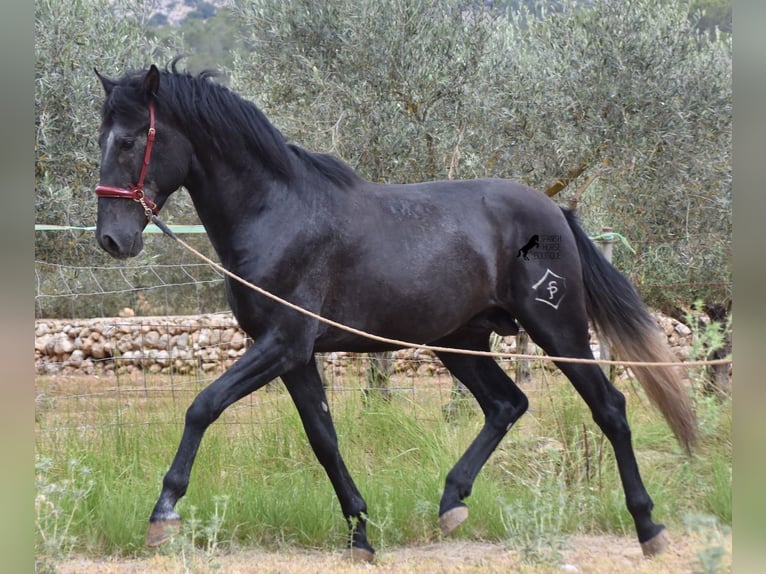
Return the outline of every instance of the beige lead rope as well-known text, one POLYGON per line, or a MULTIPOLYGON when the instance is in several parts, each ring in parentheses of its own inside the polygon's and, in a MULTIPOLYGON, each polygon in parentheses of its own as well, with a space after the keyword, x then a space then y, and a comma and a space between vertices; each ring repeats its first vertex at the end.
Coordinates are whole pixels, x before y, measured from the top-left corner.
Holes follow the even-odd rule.
POLYGON ((383 343, 401 347, 439 352, 499 358, 541 360, 571 363, 598 364, 622 366, 664 367, 681 366, 703 366, 728 364, 733 363, 731 359, 704 360, 683 362, 657 362, 602 360, 567 357, 563 357, 470 350, 413 343, 401 340, 388 338, 376 335, 345 325, 324 317, 288 301, 236 275, 198 251, 182 240, 171 230, 154 214, 147 213, 147 217, 168 236, 215 269, 264 296, 287 307, 328 325, 350 333, 383 343))

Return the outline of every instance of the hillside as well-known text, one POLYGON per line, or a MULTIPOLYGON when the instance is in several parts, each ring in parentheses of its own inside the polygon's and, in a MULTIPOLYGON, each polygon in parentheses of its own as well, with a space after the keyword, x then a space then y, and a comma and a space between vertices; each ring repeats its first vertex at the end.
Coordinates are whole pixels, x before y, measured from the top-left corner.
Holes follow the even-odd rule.
POLYGON ((218 8, 230 4, 232 0, 153 0, 154 7, 150 9, 150 24, 159 26, 167 24, 174 25, 178 25, 184 22, 188 18, 195 18, 206 19, 214 15, 218 8))

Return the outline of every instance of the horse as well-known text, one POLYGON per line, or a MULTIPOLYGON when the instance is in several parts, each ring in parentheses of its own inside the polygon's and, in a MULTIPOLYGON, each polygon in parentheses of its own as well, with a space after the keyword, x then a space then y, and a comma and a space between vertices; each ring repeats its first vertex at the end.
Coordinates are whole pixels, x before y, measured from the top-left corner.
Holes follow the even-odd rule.
POLYGON ((527 261, 529 259, 528 255, 529 251, 534 248, 539 246, 539 236, 535 233, 525 245, 520 248, 517 254, 517 257, 522 257, 527 261))
MULTIPOLYGON (((438 510, 441 531, 447 536, 468 518, 466 499, 482 466, 529 405, 525 394, 487 353, 491 334, 512 335, 522 326, 537 345, 552 357, 590 409, 593 418, 613 447, 626 501, 644 555, 662 553, 669 543, 665 526, 652 520, 653 502, 642 481, 632 445, 624 395, 609 381, 597 364, 566 359, 594 359, 589 344, 589 319, 622 360, 666 363, 673 360, 666 341, 632 283, 599 253, 571 211, 560 207, 544 193, 513 181, 497 178, 388 184, 369 182, 336 156, 307 150, 287 140, 256 105, 214 80, 214 70, 192 75, 177 68, 175 59, 170 66, 128 71, 116 79, 94 70, 104 90, 99 136, 100 162, 95 237, 100 247, 118 260, 135 256, 143 249, 142 230, 177 189, 186 188, 223 269, 319 316, 389 340, 445 346, 436 354, 443 364, 475 397, 483 413, 483 428, 447 475, 438 510), (515 255, 535 236, 556 237, 556 257, 518 259, 515 255)), ((398 346, 350 332, 283 305, 226 276, 226 298, 235 318, 254 343, 237 362, 198 394, 187 408, 182 436, 149 519, 146 542, 150 547, 163 543, 182 523, 175 504, 186 493, 194 460, 206 429, 233 403, 280 377, 298 412, 313 451, 332 484, 349 529, 348 551, 354 560, 374 561, 375 551, 366 534, 367 505, 343 461, 315 354, 336 351, 383 352, 398 346)), ((681 445, 690 450, 696 431, 695 416, 676 367, 647 365, 632 367, 651 402, 660 410, 681 445)))

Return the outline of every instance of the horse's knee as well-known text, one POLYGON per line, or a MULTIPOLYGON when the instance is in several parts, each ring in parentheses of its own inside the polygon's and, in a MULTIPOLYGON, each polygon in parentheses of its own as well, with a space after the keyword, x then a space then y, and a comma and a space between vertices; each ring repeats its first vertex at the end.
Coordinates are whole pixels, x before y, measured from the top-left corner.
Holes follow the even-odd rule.
POLYGON ((206 389, 199 393, 188 408, 185 415, 185 422, 188 427, 205 429, 217 419, 220 413, 216 412, 213 401, 206 389))

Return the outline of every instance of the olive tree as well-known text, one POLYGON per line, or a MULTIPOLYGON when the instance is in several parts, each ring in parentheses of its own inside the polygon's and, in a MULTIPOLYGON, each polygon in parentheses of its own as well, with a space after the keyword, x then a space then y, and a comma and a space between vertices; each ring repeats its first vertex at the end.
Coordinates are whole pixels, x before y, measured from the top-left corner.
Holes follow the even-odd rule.
MULTIPOLYGON (((493 173, 512 177, 544 189, 564 189, 560 200, 576 199, 585 182, 596 181, 579 200, 580 213, 591 231, 597 233, 602 225, 610 225, 627 238, 634 250, 616 249, 615 264, 633 279, 648 304, 684 321, 693 302, 700 301, 711 320, 725 321, 731 306, 731 257, 732 209, 731 132, 732 124, 731 35, 702 33, 688 2, 637 0, 627 2, 596 0, 584 6, 563 1, 563 10, 541 19, 516 17, 516 24, 498 27, 490 65, 495 72, 493 85, 486 88, 484 101, 495 128, 485 132, 497 142, 489 164, 493 173)), ((716 354, 730 351, 730 338, 716 354)))
MULTIPOLYGON (((143 255, 97 277, 86 268, 116 265, 97 246, 92 232, 76 229, 95 225, 97 203, 93 190, 98 180, 99 152, 97 142, 103 89, 94 73, 94 67, 106 75, 117 76, 130 69, 142 68, 151 63, 167 63, 176 52, 171 42, 163 46, 147 32, 148 5, 130 0, 38 0, 35 4, 35 199, 36 223, 70 226, 75 228, 64 232, 37 232, 35 239, 35 259, 47 265, 36 266, 38 288, 44 293, 57 295, 73 291, 108 290, 129 285, 141 288, 148 273, 140 267, 161 260, 165 247, 157 243, 161 237, 150 237, 143 255)), ((38 314, 72 316, 114 313, 119 309, 118 302, 104 297, 80 297, 74 306, 72 300, 53 298, 38 314)), ((183 260, 183 254, 174 249, 170 255, 174 263, 183 260)), ((175 210, 169 205, 162 212, 171 221, 175 210)), ((184 303, 189 294, 178 294, 176 303, 184 303)), ((138 295, 136 291, 127 295, 133 305, 138 295)), ((188 310, 179 304, 176 313, 188 310)))
POLYGON ((525 19, 527 26, 510 25, 497 29, 490 67, 496 71, 485 91, 486 116, 492 117, 494 129, 483 132, 495 141, 495 151, 487 160, 491 172, 516 178, 543 189, 567 174, 578 176, 561 196, 562 201, 576 194, 579 185, 588 175, 599 177, 580 200, 581 214, 596 232, 599 223, 611 224, 630 240, 637 253, 618 249, 617 264, 638 283, 643 295, 655 306, 670 312, 697 299, 724 304, 730 299, 731 191, 731 45, 729 36, 714 38, 699 34, 686 3, 637 0, 625 3, 597 0, 584 7, 564 1, 564 10, 540 20, 525 19))
POLYGON ((231 83, 258 101, 285 134, 308 148, 335 152, 371 180, 404 182, 448 177, 456 148, 473 112, 468 106, 479 82, 479 62, 483 58, 491 28, 487 11, 468 9, 465 3, 455 0, 427 0, 419 3, 408 0, 337 0, 330 2, 255 0, 233 3, 251 34, 247 40, 253 49, 235 67, 231 83))
POLYGON ((316 3, 258 0, 234 4, 246 23, 253 51, 235 65, 231 82, 260 102, 285 133, 310 148, 336 152, 372 180, 412 181, 442 177, 500 176, 513 178, 558 196, 561 202, 578 198, 580 214, 594 233, 608 223, 629 240, 635 251, 617 249, 616 264, 632 278, 649 304, 680 318, 693 300, 704 299, 709 309, 728 309, 730 301, 731 189, 731 36, 701 33, 691 4, 674 0, 558 2, 555 11, 533 13, 523 8, 491 11, 457 2, 410 2, 399 0, 316 3), (580 198, 584 184, 594 182, 580 198))
POLYGON ((334 151, 374 181, 413 181, 451 176, 507 176, 551 192, 570 186, 560 199, 566 202, 589 176, 597 180, 580 201, 582 216, 596 231, 599 223, 610 224, 627 237, 638 253, 618 249, 617 264, 631 275, 652 304, 671 313, 697 299, 724 304, 730 297, 729 257, 731 230, 731 47, 730 36, 711 37, 698 31, 691 4, 674 0, 595 1, 583 4, 564 0, 541 18, 524 10, 490 11, 456 2, 362 1, 339 0, 323 4, 301 1, 254 0, 234 3, 253 50, 237 62, 230 78, 236 88, 258 101, 287 136, 310 148, 334 151))
MULTIPOLYGON (((454 177, 458 167, 461 138, 473 120, 472 97, 483 78, 478 75, 492 27, 488 11, 473 9, 456 0, 387 0, 379 1, 337 0, 328 4, 301 0, 287 3, 276 0, 235 1, 235 7, 250 34, 246 41, 254 49, 235 65, 231 83, 258 101, 285 134, 307 148, 333 152, 346 160, 369 180, 406 182, 454 177)), ((391 362, 388 357, 372 355, 367 385, 385 392, 391 362)))
MULTIPOLYGON (((125 0, 40 0, 35 3, 35 87, 36 147, 35 152, 36 210, 37 220, 56 224, 81 226, 91 224, 94 219, 95 203, 92 192, 98 172, 98 148, 99 108, 104 93, 92 69, 97 68, 107 74, 144 65, 157 49, 147 38, 144 29, 144 13, 135 11, 136 3, 125 0)), ((45 249, 42 241, 37 249, 45 249)))

